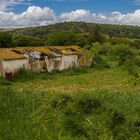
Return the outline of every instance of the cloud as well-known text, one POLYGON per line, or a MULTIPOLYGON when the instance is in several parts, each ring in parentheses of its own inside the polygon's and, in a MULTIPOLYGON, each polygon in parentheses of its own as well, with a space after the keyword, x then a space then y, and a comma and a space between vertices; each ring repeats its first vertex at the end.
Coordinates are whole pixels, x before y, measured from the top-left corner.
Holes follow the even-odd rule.
POLYGON ((92 19, 92 13, 91 15, 90 11, 87 11, 83 9, 79 9, 74 11, 73 11, 69 13, 62 13, 59 18, 60 21, 89 21, 90 19, 91 17, 92 19))
POLYGON ((106 13, 91 13, 90 11, 82 9, 74 11, 73 11, 69 13, 62 13, 59 18, 60 21, 77 21, 94 22, 100 23, 115 24, 121 24, 136 25, 140 25, 140 10, 137 10, 132 13, 123 14, 117 11, 105 14, 106 13))
POLYGON ((24 12, 20 14, 16 14, 12 12, 0 12, 0 27, 25 27, 29 26, 42 25, 51 24, 55 22, 55 20, 54 22, 56 16, 55 15, 55 14, 52 9, 51 9, 47 7, 41 8, 37 6, 29 6, 29 8, 24 12))
MULTIPOLYGON (((124 14, 117 11, 116 11, 109 13, 94 13, 84 9, 78 9, 74 11, 63 13, 59 14, 61 15, 56 15, 54 11, 51 8, 47 7, 43 7, 43 8, 36 6, 29 6, 27 10, 22 13, 18 14, 11 12, 1 11, 0 14, 0 28, 4 28, 21 27, 35 26, 52 24, 60 22, 69 21, 80 21, 98 23, 121 24, 136 25, 140 25, 140 10, 137 10, 131 13, 124 14)), ((19 1, 24 1, 22 0, 21 0, 19 1)))
POLYGON ((45 1, 52 2, 84 2, 89 0, 47 0, 45 1))
POLYGON ((8 11, 9 7, 16 5, 23 4, 25 4, 26 2, 26 4, 32 0, 0 0, 0 11, 8 11))
POLYGON ((132 0, 136 3, 139 3, 140 1, 140 0, 132 0))
POLYGON ((132 1, 133 5, 138 6, 140 5, 140 0, 132 0, 131 3, 132 1))

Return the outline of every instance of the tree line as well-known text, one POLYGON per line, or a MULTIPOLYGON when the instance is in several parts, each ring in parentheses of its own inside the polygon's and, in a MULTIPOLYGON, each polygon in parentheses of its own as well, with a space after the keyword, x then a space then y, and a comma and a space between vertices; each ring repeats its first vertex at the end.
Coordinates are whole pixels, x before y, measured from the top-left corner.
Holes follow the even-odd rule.
POLYGON ((87 45, 93 46, 91 45, 96 42, 102 43, 107 42, 111 42, 112 45, 119 44, 126 44, 132 47, 139 48, 140 48, 140 27, 135 26, 117 25, 113 25, 95 24, 79 22, 68 22, 64 23, 60 23, 53 25, 38 27, 27 28, 23 29, 19 29, 8 32, 0 32, 0 47, 3 48, 13 47, 32 46, 38 46, 65 45, 78 45, 82 47, 83 47, 87 45))

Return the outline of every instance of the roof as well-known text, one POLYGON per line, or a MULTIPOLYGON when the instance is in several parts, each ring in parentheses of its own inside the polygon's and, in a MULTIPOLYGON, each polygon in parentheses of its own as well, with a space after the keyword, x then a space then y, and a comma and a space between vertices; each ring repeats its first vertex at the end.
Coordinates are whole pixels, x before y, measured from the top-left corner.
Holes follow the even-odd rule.
POLYGON ((7 49, 1 48, 0 51, 0 59, 7 60, 21 59, 27 58, 23 55, 21 54, 18 54, 9 49, 7 49))
POLYGON ((25 47, 9 48, 10 49, 5 48, 1 48, 0 51, 0 59, 7 60, 17 59, 21 59, 26 58, 24 55, 25 52, 28 51, 38 51, 38 52, 53 56, 58 57, 63 55, 67 55, 78 54, 76 53, 82 49, 78 46, 45 46, 47 47, 43 46, 39 46, 41 47, 25 47), (16 53, 19 52, 21 53, 16 53))
POLYGON ((41 53, 45 53, 44 54, 57 56, 66 55, 76 54, 77 52, 81 50, 82 49, 78 46, 45 46, 47 47, 43 46, 44 47, 40 46, 42 47, 19 47, 21 48, 17 47, 19 48, 15 48, 12 50, 21 52, 28 51, 37 51, 41 53))

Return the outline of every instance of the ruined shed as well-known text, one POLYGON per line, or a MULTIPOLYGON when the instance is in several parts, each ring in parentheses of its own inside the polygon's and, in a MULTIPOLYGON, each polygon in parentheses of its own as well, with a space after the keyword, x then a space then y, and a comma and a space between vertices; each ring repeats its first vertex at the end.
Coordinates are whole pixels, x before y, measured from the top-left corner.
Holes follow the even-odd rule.
POLYGON ((76 46, 48 46, 46 47, 29 47, 15 48, 14 51, 27 55, 29 61, 30 69, 33 71, 39 72, 46 71, 50 72, 56 70, 54 71, 59 71, 73 67, 79 67, 79 56, 78 52, 80 51, 80 47, 76 46))
POLYGON ((29 63, 28 65, 28 60, 24 55, 20 54, 18 54, 14 52, 10 49, 6 49, 2 48, 1 50, 0 48, 0 75, 4 77, 5 77, 7 73, 11 73, 12 75, 16 73, 14 72, 20 71, 18 70, 25 68, 23 69, 28 69, 29 63))

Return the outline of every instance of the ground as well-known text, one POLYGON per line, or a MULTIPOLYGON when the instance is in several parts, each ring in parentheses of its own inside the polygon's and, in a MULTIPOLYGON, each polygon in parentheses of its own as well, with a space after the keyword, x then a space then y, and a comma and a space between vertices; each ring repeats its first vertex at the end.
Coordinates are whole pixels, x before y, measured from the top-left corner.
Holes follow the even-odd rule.
POLYGON ((25 91, 29 91, 40 92, 45 91, 64 92, 66 91, 72 93, 79 91, 93 91, 99 89, 108 89, 116 91, 125 91, 136 90, 140 90, 140 87, 138 83, 134 88, 134 86, 131 81, 131 78, 126 71, 123 70, 115 67, 115 68, 100 70, 94 69, 85 69, 87 70, 83 72, 78 74, 77 72, 69 73, 69 71, 67 71, 60 73, 56 73, 52 75, 47 75, 43 74, 44 78, 40 78, 36 80, 32 80, 26 81, 26 84, 23 84, 23 82, 16 82, 11 84, 12 88, 16 90, 21 92, 25 90, 25 91))
POLYGON ((0 109, 0 140, 55 140, 90 140, 94 139, 99 140, 139 140, 140 138, 140 79, 134 79, 122 68, 115 65, 108 69, 86 68, 71 69, 60 72, 34 74, 30 72, 21 72, 21 74, 15 77, 14 81, 0 81, 0 100, 1 104, 0 109))

